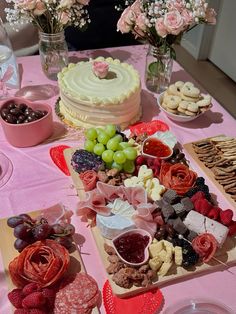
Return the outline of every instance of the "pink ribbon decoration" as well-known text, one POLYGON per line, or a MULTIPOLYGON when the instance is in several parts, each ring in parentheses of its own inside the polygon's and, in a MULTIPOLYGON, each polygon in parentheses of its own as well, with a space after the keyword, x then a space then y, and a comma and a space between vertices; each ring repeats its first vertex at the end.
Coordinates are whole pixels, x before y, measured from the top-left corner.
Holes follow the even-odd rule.
MULTIPOLYGON (((14 73, 14 69, 12 65, 9 65, 7 69, 3 75, 0 79, 0 90, 2 93, 2 95, 6 95, 7 91, 7 88, 6 83, 10 80, 14 73)), ((2 70, 1 71, 2 73, 2 70)))

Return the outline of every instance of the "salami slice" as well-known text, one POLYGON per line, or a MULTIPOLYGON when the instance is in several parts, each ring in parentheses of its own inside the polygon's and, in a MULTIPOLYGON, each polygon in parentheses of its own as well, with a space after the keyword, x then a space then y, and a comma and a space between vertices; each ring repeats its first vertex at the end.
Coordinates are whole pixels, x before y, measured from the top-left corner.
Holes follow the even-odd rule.
POLYGON ((42 241, 38 241, 33 244, 26 247, 14 260, 10 262, 9 267, 9 272, 12 280, 15 285, 20 288, 27 284, 27 283, 34 282, 38 283, 41 287, 46 287, 51 285, 57 282, 61 278, 68 268, 69 264, 70 258, 69 254, 66 248, 61 245, 53 240, 47 239, 42 241))
POLYGON ((92 277, 87 274, 83 273, 78 273, 71 276, 66 280, 60 288, 56 295, 55 302, 54 310, 54 314, 69 314, 74 313, 81 314, 90 313, 92 309, 96 306, 99 300, 100 295, 96 281, 92 277))
POLYGON ((192 242, 193 249, 196 251, 205 263, 209 262, 214 255, 216 251, 217 247, 217 242, 215 238, 212 234, 208 233, 203 233, 194 238, 192 242))
POLYGON ((85 192, 93 190, 96 186, 97 178, 97 173, 93 170, 88 170, 79 174, 79 176, 83 184, 85 192))

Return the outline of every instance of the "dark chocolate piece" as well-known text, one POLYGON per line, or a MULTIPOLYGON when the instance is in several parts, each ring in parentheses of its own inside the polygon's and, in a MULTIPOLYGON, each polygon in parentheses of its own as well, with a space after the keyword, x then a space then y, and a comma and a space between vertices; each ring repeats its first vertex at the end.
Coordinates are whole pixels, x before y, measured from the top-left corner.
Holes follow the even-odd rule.
POLYGON ((178 197, 177 193, 176 192, 176 191, 170 189, 166 191, 163 195, 163 200, 167 202, 169 204, 175 203, 174 202, 178 197))
POLYGON ((188 239, 191 243, 192 241, 198 234, 197 233, 193 231, 189 231, 188 235, 187 236, 187 241, 188 239))
POLYGON ((175 212, 173 208, 170 204, 167 204, 163 206, 162 209, 162 213, 164 217, 165 222, 167 222, 168 219, 174 214, 175 214, 175 212))
POLYGON ((184 210, 188 212, 189 211, 194 209, 194 207, 193 203, 189 197, 184 197, 186 198, 181 199, 181 203, 184 207, 184 210))
POLYGON ((176 231, 178 233, 184 235, 187 230, 187 228, 179 217, 177 218, 176 218, 174 222, 173 227, 176 231))
POLYGON ((174 204, 173 207, 175 211, 175 213, 179 216, 183 216, 185 212, 184 205, 180 203, 176 203, 178 204, 174 204))

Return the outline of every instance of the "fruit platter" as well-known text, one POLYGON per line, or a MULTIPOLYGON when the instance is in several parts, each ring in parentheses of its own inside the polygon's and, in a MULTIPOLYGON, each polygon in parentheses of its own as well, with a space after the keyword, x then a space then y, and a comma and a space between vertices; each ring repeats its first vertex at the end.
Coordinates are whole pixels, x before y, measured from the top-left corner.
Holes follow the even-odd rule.
POLYGON ((100 301, 100 293, 96 282, 91 276, 87 274, 79 252, 73 239, 75 232, 74 226, 70 222, 70 218, 73 212, 67 211, 59 204, 44 210, 40 210, 28 213, 21 214, 0 220, 0 225, 3 236, 0 242, 0 248, 2 252, 3 263, 9 290, 8 298, 12 306, 12 313, 19 314, 23 313, 30 314, 61 313, 66 310, 72 311, 75 310, 81 313, 98 313, 97 305, 100 301), (83 293, 87 288, 87 295, 83 293), (66 298, 70 297, 70 301, 66 298))
POLYGON ((80 199, 77 208, 77 214, 89 224, 114 294, 120 297, 127 297, 165 284, 169 284, 178 279, 183 279, 222 267, 226 268, 236 261, 235 237, 236 231, 233 208, 222 208, 212 196, 210 190, 201 174, 196 173, 192 168, 174 134, 167 129, 153 128, 149 129, 142 126, 142 132, 139 126, 131 128, 131 132, 122 133, 113 125, 108 125, 104 128, 90 128, 85 131, 85 141, 82 147, 68 148, 63 151, 67 165, 80 199))

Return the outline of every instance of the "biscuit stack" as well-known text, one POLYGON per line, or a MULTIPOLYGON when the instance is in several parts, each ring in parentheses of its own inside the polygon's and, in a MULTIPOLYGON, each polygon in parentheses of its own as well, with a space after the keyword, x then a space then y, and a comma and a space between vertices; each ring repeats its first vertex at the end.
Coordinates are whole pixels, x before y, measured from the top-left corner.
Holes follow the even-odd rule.
POLYGON ((201 94, 200 90, 196 87, 190 82, 186 82, 178 81, 174 84, 170 85, 165 93, 164 92, 163 99, 161 105, 165 110, 173 114, 187 116, 195 116, 207 110, 211 107, 211 96, 207 94, 201 94))

